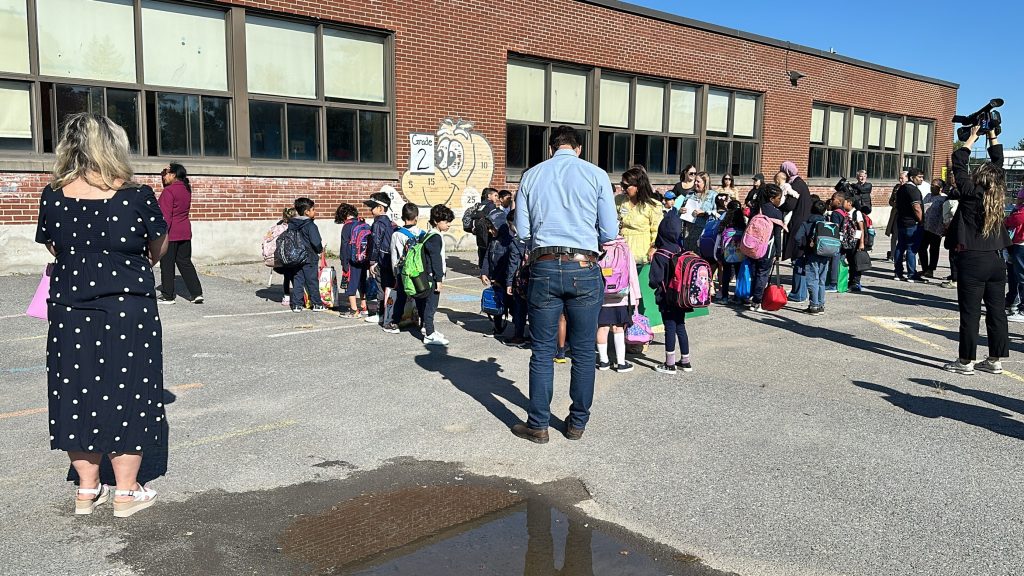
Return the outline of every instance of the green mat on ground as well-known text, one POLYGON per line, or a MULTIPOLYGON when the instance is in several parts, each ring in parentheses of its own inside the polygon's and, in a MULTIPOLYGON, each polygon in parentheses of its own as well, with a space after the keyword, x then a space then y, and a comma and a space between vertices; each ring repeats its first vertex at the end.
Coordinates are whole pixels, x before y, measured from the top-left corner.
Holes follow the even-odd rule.
MULTIPOLYGON (((649 282, 650 264, 646 264, 640 269, 639 278, 641 289, 642 300, 639 307, 640 313, 647 317, 650 323, 651 327, 662 326, 663 322, 660 312, 655 304, 654 289, 649 287, 649 282)), ((685 314, 686 319, 696 318, 709 315, 709 308, 700 308, 685 314)))

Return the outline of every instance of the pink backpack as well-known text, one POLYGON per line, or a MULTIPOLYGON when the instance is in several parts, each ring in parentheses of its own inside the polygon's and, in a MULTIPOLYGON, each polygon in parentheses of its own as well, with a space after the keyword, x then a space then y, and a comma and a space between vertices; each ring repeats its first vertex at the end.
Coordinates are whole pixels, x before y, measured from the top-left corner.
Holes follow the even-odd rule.
POLYGON ((663 287, 666 302, 684 310, 690 310, 708 307, 714 294, 710 264, 695 253, 689 252, 672 253, 665 250, 658 250, 661 254, 669 260, 669 276, 664 280, 663 287))
POLYGON ((630 286, 630 267, 636 267, 628 245, 623 238, 620 237, 604 245, 605 255, 599 262, 605 282, 605 294, 627 294, 630 286))
POLYGON ((634 312, 631 325, 627 326, 625 338, 627 344, 638 345, 646 345, 654 340, 654 333, 650 325, 649 319, 638 312, 634 312))
POLYGON ((748 224, 743 234, 740 244, 740 252, 749 258, 758 259, 764 257, 773 238, 774 225, 780 225, 785 229, 784 223, 780 220, 771 218, 759 213, 752 218, 748 224))
POLYGON ((276 261, 275 256, 278 238, 282 233, 288 229, 288 223, 277 224, 271 227, 266 233, 261 245, 261 252, 265 265, 269 267, 275 267, 279 265, 276 261))

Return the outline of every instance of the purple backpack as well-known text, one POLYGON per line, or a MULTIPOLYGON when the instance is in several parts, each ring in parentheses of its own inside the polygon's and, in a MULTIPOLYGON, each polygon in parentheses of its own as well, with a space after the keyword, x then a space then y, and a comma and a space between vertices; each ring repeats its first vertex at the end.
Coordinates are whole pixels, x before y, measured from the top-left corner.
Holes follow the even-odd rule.
POLYGON ((630 267, 636 268, 628 244, 620 237, 603 245, 606 253, 599 263, 605 283, 605 294, 627 294, 630 286, 630 267))
POLYGON ((634 312, 632 319, 632 323, 626 330, 625 340, 627 344, 642 345, 648 344, 654 340, 654 333, 650 325, 648 318, 638 312, 634 312))

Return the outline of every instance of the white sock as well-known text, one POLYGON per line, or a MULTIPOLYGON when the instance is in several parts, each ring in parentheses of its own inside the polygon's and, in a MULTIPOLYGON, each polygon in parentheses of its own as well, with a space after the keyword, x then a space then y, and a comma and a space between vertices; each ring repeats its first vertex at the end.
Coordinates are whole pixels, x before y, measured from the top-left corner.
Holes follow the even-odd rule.
POLYGON ((605 363, 609 362, 608 351, 608 344, 607 339, 604 343, 598 342, 598 350, 600 362, 605 363))
POLYGON ((621 365, 626 363, 625 355, 626 357, 625 332, 618 332, 612 334, 614 340, 614 344, 617 362, 620 366, 621 365))

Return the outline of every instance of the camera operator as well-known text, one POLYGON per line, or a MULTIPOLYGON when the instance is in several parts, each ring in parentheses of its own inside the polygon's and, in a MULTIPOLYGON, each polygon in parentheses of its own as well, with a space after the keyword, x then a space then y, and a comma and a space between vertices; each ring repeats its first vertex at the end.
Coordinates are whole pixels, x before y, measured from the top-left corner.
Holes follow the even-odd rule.
POLYGON ((854 208, 864 214, 870 214, 872 210, 872 201, 871 197, 872 189, 872 184, 866 180, 868 177, 866 169, 859 169, 856 174, 856 182, 850 185, 855 196, 854 201, 854 208))
POLYGON ((957 359, 944 365, 944 370, 971 375, 977 370, 998 374, 1002 372, 1000 359, 1008 356, 1008 329, 1005 305, 1006 266, 1001 253, 1010 243, 1004 220, 1006 188, 1002 146, 998 142, 995 129, 988 131, 990 161, 978 166, 971 175, 968 164, 972 147, 978 138, 979 126, 974 125, 963 147, 952 154, 952 168, 958 190, 950 192, 950 198, 959 200, 959 206, 948 231, 945 247, 953 251, 957 269, 956 279, 960 320, 959 329, 959 354, 957 359), (975 362, 982 302, 984 300, 989 354, 985 361, 975 362))

